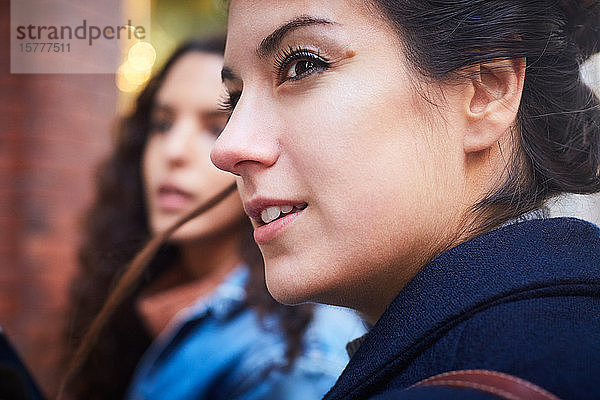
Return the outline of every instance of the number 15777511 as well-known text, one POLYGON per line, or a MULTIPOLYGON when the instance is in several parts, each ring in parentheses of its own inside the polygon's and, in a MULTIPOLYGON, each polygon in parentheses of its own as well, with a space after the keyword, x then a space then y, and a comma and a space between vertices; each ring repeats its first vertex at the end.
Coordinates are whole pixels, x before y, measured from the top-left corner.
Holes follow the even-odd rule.
POLYGON ((25 53, 48 52, 48 53, 53 52, 57 53, 60 52, 70 52, 71 48, 71 43, 51 42, 27 42, 25 43, 20 43, 20 51, 25 53))

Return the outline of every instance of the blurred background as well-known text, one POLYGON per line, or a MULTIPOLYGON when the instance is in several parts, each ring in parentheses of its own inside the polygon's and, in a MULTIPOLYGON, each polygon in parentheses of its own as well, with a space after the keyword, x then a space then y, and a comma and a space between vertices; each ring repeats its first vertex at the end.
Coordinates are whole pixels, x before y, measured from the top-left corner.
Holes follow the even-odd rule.
MULTIPOLYGON (((151 74, 181 41, 189 37, 206 36, 224 30, 226 19, 222 0, 151 0, 151 43, 143 48, 145 67, 131 71, 126 54, 118 74, 10 74, 10 0, 0 0, 0 74, 0 322, 48 396, 54 399, 62 371, 59 365, 61 333, 64 325, 68 285, 76 267, 76 249, 79 243, 78 226, 82 214, 92 197, 94 167, 109 151, 117 118, 127 112, 136 93, 151 74)), ((553 215, 573 215, 600 223, 600 197, 569 196, 558 200, 553 206, 553 215)), ((600 59, 596 58, 586 66, 586 78, 600 90, 600 59)), ((123 0, 123 10, 135 9, 137 0, 123 0)))
MULTIPOLYGON (((151 49, 144 49, 155 57, 147 57, 146 71, 120 69, 120 74, 10 74, 10 0, 0 0, 0 286, 0 323, 49 398, 55 398, 62 371, 59 366, 61 332, 64 325, 68 285, 76 267, 76 251, 79 241, 78 232, 81 216, 93 195, 93 177, 95 166, 108 152, 113 138, 117 116, 127 112, 136 93, 156 67, 186 38, 210 35, 225 29, 226 15, 221 0, 151 0, 151 49)), ((122 10, 129 10, 149 1, 122 0, 122 10)))

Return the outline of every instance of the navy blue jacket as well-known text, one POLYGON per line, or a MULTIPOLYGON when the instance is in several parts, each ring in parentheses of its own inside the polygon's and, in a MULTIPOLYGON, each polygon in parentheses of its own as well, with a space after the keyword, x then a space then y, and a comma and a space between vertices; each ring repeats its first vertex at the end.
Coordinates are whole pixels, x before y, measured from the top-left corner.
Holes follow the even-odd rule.
POLYGON ((600 399, 600 229, 592 224, 571 218, 556 218, 520 222, 487 232, 443 253, 431 262, 401 291, 366 337, 335 385, 324 399, 362 399, 376 397, 380 399, 480 399, 493 397, 468 390, 427 388, 407 390, 403 389, 425 378, 447 371, 463 369, 489 369, 516 375, 537 384, 563 399, 600 399))

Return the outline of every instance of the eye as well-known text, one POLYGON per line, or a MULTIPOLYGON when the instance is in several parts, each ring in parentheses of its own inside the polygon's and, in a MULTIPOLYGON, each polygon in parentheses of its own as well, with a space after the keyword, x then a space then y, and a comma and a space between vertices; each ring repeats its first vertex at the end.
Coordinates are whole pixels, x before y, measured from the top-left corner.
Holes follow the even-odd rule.
POLYGON ((330 63, 317 52, 309 49, 301 48, 289 48, 276 55, 274 65, 277 75, 279 83, 281 84, 287 81, 296 81, 307 77, 315 73, 322 72, 330 68, 330 63))
POLYGON ((164 119, 151 119, 150 124, 150 132, 151 134, 155 134, 160 133, 160 134, 168 132, 172 127, 174 123, 170 120, 164 119))
POLYGON ((220 135, 224 128, 227 122, 227 118, 228 114, 221 114, 212 116, 204 121, 206 129, 210 134, 216 138, 220 135))
POLYGON ((173 111, 169 106, 163 104, 159 104, 152 107, 150 111, 149 120, 149 134, 163 134, 171 130, 175 121, 175 115, 173 111))
POLYGON ((287 71, 286 79, 295 79, 311 72, 315 67, 315 62, 311 60, 303 60, 292 63, 287 71))

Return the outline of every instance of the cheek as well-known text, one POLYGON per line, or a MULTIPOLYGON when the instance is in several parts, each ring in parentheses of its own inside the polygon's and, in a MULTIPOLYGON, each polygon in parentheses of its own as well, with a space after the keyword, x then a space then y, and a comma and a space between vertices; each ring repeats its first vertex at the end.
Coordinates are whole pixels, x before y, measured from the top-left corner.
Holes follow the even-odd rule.
MULTIPOLYGON (((189 226, 195 226, 197 230, 206 233, 217 233, 223 230, 229 229, 232 225, 237 225, 245 216, 239 194, 235 192, 206 214, 199 217, 189 226)), ((200 198, 200 202, 205 202, 235 182, 233 175, 219 170, 210 163, 198 168, 198 172, 196 175, 196 190, 200 198)))
POLYGON ((160 163, 161 156, 160 151, 160 147, 156 140, 149 138, 146 145, 142 156, 140 168, 141 171, 142 185, 144 193, 144 201, 146 205, 146 214, 151 230, 156 233, 166 228, 166 222, 162 219, 160 214, 156 209, 156 198, 155 194, 160 183, 162 174, 160 163))
POLYGON ((160 174, 159 163, 161 157, 159 151, 160 151, 160 147, 155 138, 149 138, 143 152, 140 166, 141 172, 142 182, 145 194, 147 200, 151 198, 150 194, 155 188, 160 177, 158 175, 160 174))
POLYGON ((324 166, 342 170, 350 164, 357 165, 358 169, 386 156, 385 152, 391 145, 401 163, 403 153, 411 151, 417 141, 425 136, 426 127, 419 116, 424 111, 417 107, 414 90, 400 71, 392 78, 385 79, 387 74, 375 74, 364 77, 363 65, 330 76, 325 73, 318 84, 301 95, 290 96, 276 113, 282 117, 281 129, 284 133, 281 139, 284 145, 297 149, 298 154, 293 161, 301 163, 303 159, 309 160, 302 167, 312 169, 315 173, 324 166), (362 79, 356 78, 362 74, 362 79), (389 82, 396 82, 393 86, 389 82))
POLYGON ((187 188, 199 196, 201 201, 206 201, 235 182, 234 176, 215 167, 210 158, 210 151, 215 142, 215 137, 206 133, 199 134, 188 144, 189 150, 185 165, 179 172, 176 168, 172 173, 185 181, 187 188))
POLYGON ((198 191, 207 195, 203 196, 206 199, 216 194, 235 182, 234 176, 231 174, 218 169, 210 162, 210 159, 206 158, 198 168, 197 179, 194 185, 199 186, 198 191))
POLYGON ((206 219, 207 219, 210 225, 214 225, 216 227, 220 226, 225 228, 233 224, 237 224, 246 217, 243 211, 241 199, 237 193, 235 193, 221 203, 215 210, 213 219, 209 214, 206 219))
POLYGON ((238 229, 245 216, 238 193, 234 193, 212 209, 206 213, 192 220, 179 229, 172 237, 175 241, 192 241, 201 239, 214 238, 232 231, 238 229))
POLYGON ((452 207, 447 200, 451 190, 450 181, 446 179, 444 165, 441 161, 449 145, 443 141, 444 129, 428 121, 425 105, 419 104, 410 86, 401 84, 391 88, 387 82, 376 82, 367 87, 336 84, 327 89, 328 96, 312 96, 310 101, 303 99, 304 106, 291 107, 296 113, 286 115, 287 131, 281 146, 286 148, 294 178, 314 203, 312 210, 318 236, 327 238, 322 256, 329 258, 329 265, 364 266, 370 263, 380 266, 411 261, 435 247, 438 226, 443 223, 452 207))
POLYGON ((329 208, 328 214, 358 215, 362 218, 376 218, 394 211, 395 207, 408 199, 410 192, 418 193, 422 186, 427 170, 427 153, 431 152, 426 137, 431 134, 429 126, 415 116, 422 112, 415 106, 410 88, 401 84, 394 87, 383 81, 373 83, 367 87, 334 81, 329 87, 319 88, 319 93, 328 93, 321 96, 316 92, 308 99, 302 98, 297 107, 288 107, 296 113, 287 113, 285 126, 288 131, 283 137, 282 145, 291 150, 286 152, 298 180, 329 208), (365 206, 365 199, 369 199, 369 206, 365 206))

